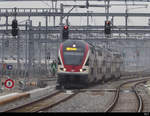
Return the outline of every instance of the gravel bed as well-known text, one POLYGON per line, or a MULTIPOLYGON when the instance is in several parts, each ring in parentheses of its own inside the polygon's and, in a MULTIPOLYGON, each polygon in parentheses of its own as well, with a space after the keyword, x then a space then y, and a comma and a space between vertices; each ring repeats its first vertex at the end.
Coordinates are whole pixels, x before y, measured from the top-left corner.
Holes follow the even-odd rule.
POLYGON ((137 88, 142 98, 144 103, 143 102, 144 105, 143 112, 150 112, 150 99, 149 101, 150 97, 150 93, 149 95, 146 89, 148 89, 144 87, 142 83, 141 85, 138 85, 137 88))
MULTIPOLYGON (((112 92, 107 92, 99 94, 93 95, 95 93, 86 92, 84 93, 80 93, 71 99, 54 107, 53 108, 48 110, 48 112, 103 112, 105 110, 106 106, 108 106, 113 98, 114 97, 114 93, 112 92)), ((7 105, 0 106, 0 112, 4 111, 5 109, 9 109, 25 103, 30 102, 34 100, 39 98, 39 97, 37 98, 25 98, 15 102, 6 104, 7 105)), ((110 81, 104 84, 100 84, 97 86, 93 88, 97 89, 113 89, 119 85, 119 84, 124 81, 110 81)), ((49 80, 48 85, 55 85, 56 83, 56 81, 50 81, 49 80)))
POLYGON ((111 99, 112 101, 112 96, 115 94, 112 92, 105 92, 98 94, 94 92, 82 92, 84 93, 80 93, 76 95, 76 96, 71 99, 69 99, 69 100, 54 107, 46 111, 49 112, 103 112, 108 104, 106 103, 110 103, 111 99))
MULTIPOLYGON (((49 112, 104 112, 106 107, 110 104, 114 97, 114 92, 104 92, 100 94, 96 95, 92 95, 90 92, 86 92, 84 93, 80 93, 71 99, 52 108, 46 111, 49 112)), ((127 80, 122 80, 118 81, 110 80, 112 81, 107 82, 104 84, 100 84, 92 88, 95 89, 114 89, 123 82, 127 80)))
POLYGON ((137 99, 134 93, 132 92, 121 92, 119 96, 118 102, 116 104, 113 110, 111 111, 114 112, 136 112, 138 104, 138 103, 137 99))

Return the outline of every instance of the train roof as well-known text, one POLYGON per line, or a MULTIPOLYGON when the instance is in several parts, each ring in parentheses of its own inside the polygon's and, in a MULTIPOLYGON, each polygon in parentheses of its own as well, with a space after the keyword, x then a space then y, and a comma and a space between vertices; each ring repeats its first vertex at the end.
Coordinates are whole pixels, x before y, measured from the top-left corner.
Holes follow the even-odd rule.
POLYGON ((70 39, 65 41, 64 40, 63 44, 73 44, 71 43, 80 44, 81 43, 85 45, 86 43, 91 47, 92 47, 96 50, 102 50, 110 54, 121 54, 117 51, 109 48, 105 48, 100 46, 94 46, 91 42, 83 40, 77 40, 73 39, 75 40, 70 39))

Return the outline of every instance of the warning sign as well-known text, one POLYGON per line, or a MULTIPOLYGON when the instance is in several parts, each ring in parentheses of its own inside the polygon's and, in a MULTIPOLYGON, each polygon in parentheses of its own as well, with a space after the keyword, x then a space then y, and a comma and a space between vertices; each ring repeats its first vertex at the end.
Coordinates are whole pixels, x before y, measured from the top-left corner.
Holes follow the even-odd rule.
POLYGON ((5 87, 8 88, 13 88, 14 86, 14 81, 11 79, 7 79, 5 82, 5 87))

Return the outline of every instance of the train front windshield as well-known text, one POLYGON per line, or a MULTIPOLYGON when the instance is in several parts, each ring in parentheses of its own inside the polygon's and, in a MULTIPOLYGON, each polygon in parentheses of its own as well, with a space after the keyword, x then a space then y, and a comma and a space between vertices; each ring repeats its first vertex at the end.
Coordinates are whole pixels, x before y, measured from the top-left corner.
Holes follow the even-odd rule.
POLYGON ((71 47, 64 46, 63 50, 63 54, 64 60, 65 65, 81 65, 82 63, 85 51, 85 48, 80 46, 81 47, 73 47, 75 48, 71 47))
POLYGON ((80 52, 64 52, 64 63, 67 65, 81 65, 83 59, 84 53, 80 52))

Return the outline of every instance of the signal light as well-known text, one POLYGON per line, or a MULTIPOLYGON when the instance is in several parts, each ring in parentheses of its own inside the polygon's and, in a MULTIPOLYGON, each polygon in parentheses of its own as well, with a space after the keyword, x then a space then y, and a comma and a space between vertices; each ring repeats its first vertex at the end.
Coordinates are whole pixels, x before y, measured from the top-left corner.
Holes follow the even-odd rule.
POLYGON ((63 29, 62 35, 62 39, 65 40, 69 38, 69 28, 66 24, 63 29))
POLYGON ((12 22, 12 28, 17 28, 18 27, 18 23, 16 19, 15 18, 12 22))
POLYGON ((18 34, 18 23, 16 19, 15 18, 12 22, 12 31, 11 32, 13 36, 19 35, 18 34))
POLYGON ((109 21, 105 21, 105 27, 110 27, 111 22, 109 21))
POLYGON ((68 26, 64 26, 64 29, 67 30, 68 28, 68 26))
POLYGON ((111 22, 109 21, 105 21, 105 29, 104 30, 105 34, 111 34, 111 24, 110 26, 111 22))
POLYGON ((110 25, 110 21, 106 21, 106 25, 110 25))
POLYGON ((18 28, 13 28, 11 31, 12 35, 14 36, 18 35, 18 28))

